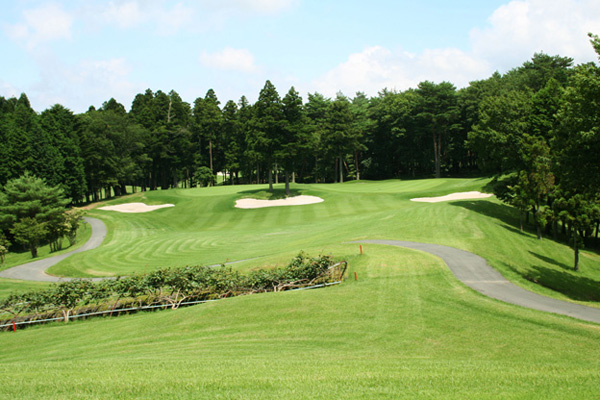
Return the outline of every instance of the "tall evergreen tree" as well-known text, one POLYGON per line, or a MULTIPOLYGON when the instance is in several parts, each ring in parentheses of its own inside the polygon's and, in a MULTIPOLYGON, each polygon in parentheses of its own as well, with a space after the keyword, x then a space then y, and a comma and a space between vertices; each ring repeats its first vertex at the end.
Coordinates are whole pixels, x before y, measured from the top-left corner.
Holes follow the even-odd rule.
POLYGON ((279 163, 283 166, 285 175, 285 189, 286 195, 290 196, 290 174, 295 174, 295 168, 301 152, 307 147, 307 138, 306 131, 307 119, 303 107, 303 101, 299 94, 292 86, 282 100, 282 109, 284 121, 282 132, 282 138, 280 147, 276 151, 276 157, 279 163))
POLYGON ((351 104, 347 97, 340 93, 338 93, 335 100, 331 103, 327 115, 326 134, 323 141, 336 164, 336 169, 335 180, 339 176, 338 182, 344 182, 345 155, 352 151, 353 138, 352 131, 353 116, 351 108, 351 104))
POLYGON ((445 152, 444 146, 448 136, 452 131, 456 129, 455 125, 458 120, 458 109, 456 89, 450 82, 444 82, 437 84, 427 81, 418 84, 417 94, 419 95, 418 112, 417 116, 420 121, 420 128, 425 135, 430 135, 433 145, 433 149, 435 176, 437 178, 441 178, 441 169, 445 152))
POLYGON ((268 174, 269 191, 273 191, 273 177, 272 175, 274 164, 277 160, 275 153, 280 147, 282 143, 283 131, 283 113, 281 100, 274 85, 268 79, 260 92, 258 100, 254 105, 254 116, 252 124, 252 146, 255 151, 261 154, 264 158, 268 174))

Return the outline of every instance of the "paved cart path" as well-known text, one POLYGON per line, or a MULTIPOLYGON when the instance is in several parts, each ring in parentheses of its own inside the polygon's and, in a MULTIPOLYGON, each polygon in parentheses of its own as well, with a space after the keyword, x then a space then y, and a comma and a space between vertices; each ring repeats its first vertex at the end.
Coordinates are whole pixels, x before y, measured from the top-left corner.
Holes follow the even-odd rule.
POLYGON ((70 280, 74 278, 63 278, 50 275, 44 271, 73 254, 79 253, 99 247, 106 235, 107 231, 106 226, 101 220, 95 218, 85 217, 83 218, 90 226, 92 230, 91 236, 85 244, 79 248, 70 252, 64 253, 60 255, 38 260, 25 264, 19 265, 0 272, 0 277, 14 279, 35 281, 56 282, 70 280))
MULTIPOLYGON (((496 270, 489 265, 486 260, 472 253, 446 246, 441 245, 392 240, 365 240, 354 242, 387 245, 409 248, 426 252, 438 256, 445 262, 456 277, 468 286, 485 295, 505 302, 529 308, 563 315, 600 324, 600 309, 559 300, 533 293, 511 283, 496 270)), ((14 279, 53 282, 67 281, 74 278, 63 278, 50 275, 44 271, 73 254, 82 252, 99 247, 106 235, 106 226, 100 219, 85 217, 85 221, 90 225, 92 232, 90 239, 81 247, 73 251, 59 255, 17 266, 0 272, 0 277, 14 279)), ((99 280, 104 278, 93 278, 99 280)))
POLYGON ((466 285, 487 296, 509 303, 537 310, 566 315, 575 318, 600 324, 600 309, 551 298, 531 292, 511 283, 496 270, 489 265, 486 260, 472 253, 447 246, 395 240, 362 240, 353 243, 366 243, 397 246, 423 251, 438 256, 445 262, 456 277, 466 285))

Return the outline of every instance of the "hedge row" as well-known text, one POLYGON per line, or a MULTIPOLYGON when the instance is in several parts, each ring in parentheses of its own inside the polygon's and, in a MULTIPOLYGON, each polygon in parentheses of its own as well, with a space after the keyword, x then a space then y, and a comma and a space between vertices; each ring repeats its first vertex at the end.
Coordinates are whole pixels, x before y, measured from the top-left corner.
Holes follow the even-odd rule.
POLYGON ((175 309, 184 302, 208 300, 260 292, 279 291, 303 287, 340 280, 345 270, 334 264, 331 256, 322 255, 312 258, 302 252, 286 266, 279 268, 257 270, 244 274, 223 265, 219 267, 191 266, 180 268, 165 268, 146 273, 95 282, 87 279, 80 279, 58 283, 45 290, 37 290, 11 295, 0 302, 0 325, 15 322, 42 320, 62 316, 66 322, 70 316, 91 312, 137 308, 161 304, 175 309))

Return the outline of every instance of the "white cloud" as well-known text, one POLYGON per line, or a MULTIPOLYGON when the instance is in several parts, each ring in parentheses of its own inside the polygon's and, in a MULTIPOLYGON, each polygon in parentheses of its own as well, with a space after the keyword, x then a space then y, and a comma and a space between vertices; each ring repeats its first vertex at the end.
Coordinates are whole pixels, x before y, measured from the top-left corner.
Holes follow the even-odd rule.
POLYGON ((73 17, 60 6, 56 4, 50 3, 36 8, 30 9, 23 11, 23 21, 12 25, 7 25, 5 29, 8 35, 19 42, 24 44, 31 49, 42 43, 48 42, 60 39, 71 39, 71 29, 73 22, 73 17))
POLYGON ((104 18, 108 21, 114 23, 122 28, 132 28, 144 21, 146 18, 137 1, 117 2, 112 1, 108 3, 108 8, 104 13, 104 18))
POLYGON ((515 0, 498 8, 488 19, 489 25, 482 29, 473 29, 470 34, 473 51, 478 57, 486 59, 503 70, 515 67, 531 57, 536 52, 544 52, 548 54, 573 57, 577 63, 590 61, 595 59, 593 50, 589 43, 587 36, 588 32, 600 33, 600 3, 596 0, 515 0))
POLYGON ((233 12, 237 12, 242 14, 253 13, 274 15, 290 9, 299 2, 296 0, 222 0, 218 1, 210 0, 203 0, 202 3, 205 8, 208 9, 233 12))
POLYGON ((395 52, 380 46, 368 47, 363 52, 350 55, 347 61, 341 64, 314 82, 316 90, 332 97, 337 91, 341 91, 348 95, 352 95, 358 91, 362 91, 370 95, 374 95, 384 88, 402 90, 417 86, 420 81, 429 80, 437 82, 444 81, 449 81, 458 86, 466 86, 470 80, 486 77, 490 72, 490 68, 488 64, 469 55, 457 49, 443 49, 427 50, 420 54, 414 54, 402 51, 395 52))
POLYGON ((246 49, 235 49, 227 47, 220 51, 212 53, 203 52, 200 56, 200 63, 205 66, 210 68, 222 70, 230 70, 250 73, 258 70, 254 61, 254 57, 250 51, 246 49))
POLYGON ((20 94, 20 91, 16 88, 10 84, 0 79, 0 96, 7 98, 16 97, 20 94))
POLYGON ((293 0, 230 0, 225 2, 239 7, 251 10, 257 12, 265 14, 276 14, 286 10, 292 7, 296 2, 293 0))
POLYGON ((360 89, 373 96, 383 88, 404 90, 426 80, 438 82, 449 81, 459 87, 467 86, 470 81, 487 78, 496 70, 503 72, 519 66, 537 52, 572 57, 578 63, 598 60, 587 37, 587 32, 600 33, 600 2, 596 0, 513 0, 497 9, 489 18, 487 27, 473 29, 470 33, 471 49, 467 51, 451 48, 427 49, 417 54, 410 54, 403 51, 395 51, 379 46, 369 47, 358 53, 351 54, 346 61, 329 71, 313 83, 314 89, 332 97, 339 89, 350 96, 360 89))
POLYGON ((166 34, 176 33, 180 29, 191 24, 193 21, 193 11, 191 8, 187 7, 180 3, 178 3, 173 8, 166 10, 156 19, 159 33, 166 34))
POLYGON ((193 7, 184 5, 184 3, 180 2, 174 4, 163 0, 117 0, 110 1, 107 8, 103 5, 99 5, 97 9, 103 10, 101 14, 106 22, 114 24, 124 29, 134 28, 146 23, 155 24, 156 30, 159 34, 173 34, 187 26, 190 26, 193 21, 194 15, 194 11, 193 7))
POLYGON ((27 89, 27 93, 35 110, 41 110, 58 102, 76 112, 85 112, 90 105, 98 106, 112 97, 128 108, 135 95, 145 89, 146 85, 142 83, 136 83, 131 80, 132 68, 126 60, 121 58, 102 60, 84 60, 70 65, 46 53, 43 57, 38 57, 37 62, 40 66, 40 80, 27 89))

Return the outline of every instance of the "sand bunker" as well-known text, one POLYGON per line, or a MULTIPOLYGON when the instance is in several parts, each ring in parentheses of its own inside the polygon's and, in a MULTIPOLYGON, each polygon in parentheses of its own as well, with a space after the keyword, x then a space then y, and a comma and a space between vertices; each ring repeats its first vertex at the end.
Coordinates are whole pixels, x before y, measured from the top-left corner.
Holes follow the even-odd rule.
POLYGON ((127 204, 122 204, 111 206, 104 206, 97 209, 102 210, 115 211, 125 213, 143 213, 153 211, 162 208, 170 207, 174 207, 174 204, 152 205, 147 205, 143 203, 125 203, 127 204))
POLYGON ((415 198, 411 199, 411 201, 420 202, 436 203, 439 202, 455 200, 462 200, 475 199, 488 198, 494 195, 491 194, 483 193, 476 191, 466 192, 455 193, 444 196, 437 197, 415 198))
POLYGON ((318 197, 314 196, 300 195, 302 196, 289 197, 284 199, 272 200, 243 199, 237 200, 235 206, 236 208, 249 209, 280 206, 306 205, 319 203, 325 201, 318 197))

